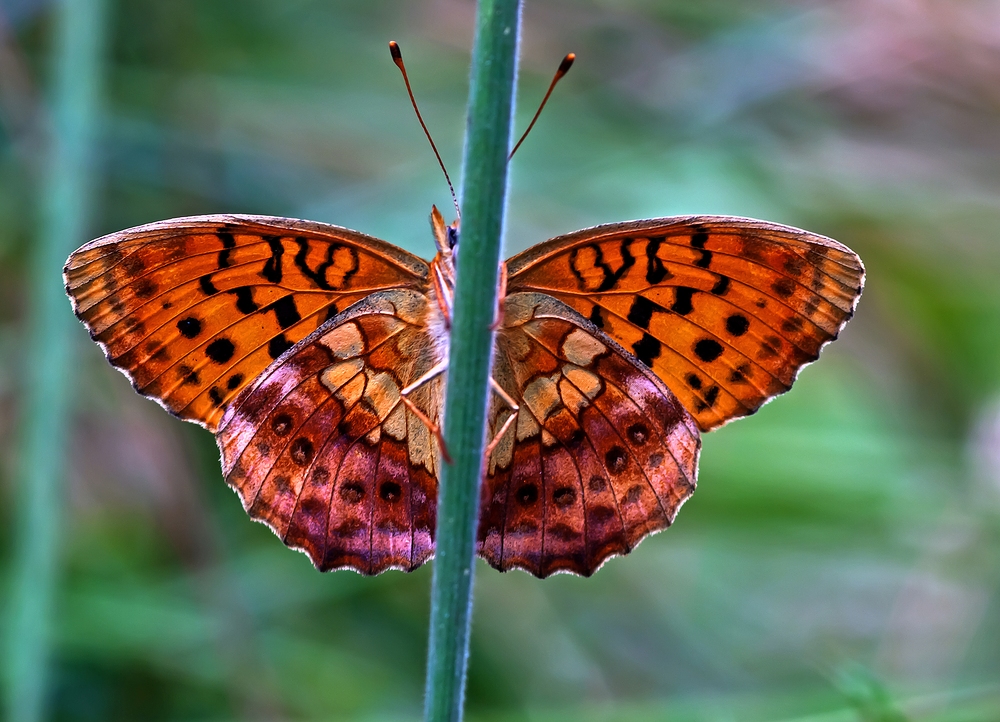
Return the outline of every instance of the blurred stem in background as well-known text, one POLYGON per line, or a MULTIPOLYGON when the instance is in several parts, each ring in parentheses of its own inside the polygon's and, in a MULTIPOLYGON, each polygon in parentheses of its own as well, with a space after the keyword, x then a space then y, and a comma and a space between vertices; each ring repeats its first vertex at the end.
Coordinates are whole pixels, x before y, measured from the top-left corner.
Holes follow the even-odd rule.
POLYGON ((102 60, 106 15, 105 0, 64 0, 56 5, 48 160, 41 187, 39 234, 31 262, 28 338, 20 431, 17 528, 6 651, 7 719, 13 722, 32 722, 45 718, 51 623, 53 613, 59 555, 60 528, 63 517, 63 487, 65 452, 68 442, 68 414, 73 386, 71 343, 74 321, 63 290, 60 271, 68 254, 87 238, 95 182, 90 158, 103 73, 102 60))
POLYGON ((479 0, 473 52, 461 199, 462 221, 445 416, 445 440, 455 463, 442 465, 439 494, 436 552, 432 588, 425 719, 430 720, 462 720, 471 612, 480 480, 483 472, 484 427, 489 390, 493 332, 491 328, 496 311, 498 276, 507 184, 507 172, 516 74, 520 10, 518 0, 479 0))

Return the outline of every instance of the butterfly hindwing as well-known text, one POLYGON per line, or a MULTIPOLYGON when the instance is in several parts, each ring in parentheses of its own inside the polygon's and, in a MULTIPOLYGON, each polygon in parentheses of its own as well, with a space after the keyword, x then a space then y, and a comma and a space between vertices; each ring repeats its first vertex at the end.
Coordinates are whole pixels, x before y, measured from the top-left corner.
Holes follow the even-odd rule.
POLYGON ((174 219, 129 229, 92 241, 71 255, 64 270, 65 283, 76 312, 113 365, 126 373, 139 393, 154 398, 174 414, 214 430, 227 403, 285 351, 337 313, 375 291, 390 288, 426 289, 428 267, 425 261, 380 240, 350 230, 315 222, 259 216, 217 215, 174 219))
POLYGON ((669 386, 705 431, 751 413, 770 398, 789 389, 801 367, 817 358, 822 346, 834 339, 852 314, 864 283, 864 269, 857 255, 838 242, 794 228, 742 218, 697 216, 648 220, 586 229, 536 246, 508 260, 508 292, 535 290, 555 296, 585 316, 651 369, 669 386))
MULTIPOLYGON (((538 293, 514 293, 505 298, 503 327, 497 333, 493 372, 496 381, 520 408, 488 459, 481 501, 479 554, 501 571, 516 567, 543 577, 561 570, 590 575, 611 555, 627 553, 644 537, 671 524, 678 509, 694 490, 700 439, 695 422, 660 380, 587 320, 557 299, 538 293)), ((489 409, 487 438, 495 438, 513 411, 495 394, 489 409)))
MULTIPOLYGON (((427 296, 412 290, 380 291, 335 318, 291 349, 231 403, 216 432, 227 482, 236 490, 250 516, 268 524, 287 545, 305 551, 320 570, 350 568, 365 574, 376 574, 388 568, 415 569, 432 555, 438 472, 438 443, 428 427, 401 402, 400 392, 444 359, 448 347, 429 333, 427 296)), ((412 392, 408 398, 435 424, 441 420, 444 378, 438 375, 412 392)))

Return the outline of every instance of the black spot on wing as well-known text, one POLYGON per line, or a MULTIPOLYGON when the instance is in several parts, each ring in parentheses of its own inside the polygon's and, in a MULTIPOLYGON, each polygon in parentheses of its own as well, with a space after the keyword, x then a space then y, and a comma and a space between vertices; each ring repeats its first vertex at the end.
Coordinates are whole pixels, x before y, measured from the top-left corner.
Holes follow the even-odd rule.
POLYGON ((516 497, 519 503, 524 506, 529 506, 538 500, 538 486, 532 483, 527 483, 519 488, 516 493, 516 497))
POLYGON ((202 329, 202 324, 200 320, 194 317, 187 317, 177 322, 177 327, 180 333, 185 337, 190 339, 194 338, 200 334, 202 329))
POLYGON ((695 248, 703 249, 708 239, 708 233, 704 228, 698 227, 693 232, 691 238, 691 246, 695 248))
POLYGON ((663 346, 659 340, 645 332, 640 340, 633 345, 632 350, 637 358, 648 367, 652 367, 653 362, 660 354, 663 346))
POLYGON ((723 353, 723 348, 718 342, 713 339, 702 339, 694 344, 694 351, 698 358, 705 362, 711 362, 718 358, 723 353))
POLYGON ((379 488, 379 495, 381 499, 387 502, 392 503, 398 500, 402 497, 402 490, 400 485, 393 481, 384 481, 379 488))
POLYGON ((749 321, 743 314, 732 314, 726 320, 726 328, 728 333, 734 336, 741 336, 745 334, 749 328, 749 321))
POLYGON ((206 355, 213 361, 221 364, 230 360, 234 354, 235 348, 233 343, 228 338, 217 338, 208 345, 205 350, 206 355))
POLYGON ((628 321, 643 329, 648 329, 653 313, 658 306, 650 300, 640 295, 636 295, 634 299, 627 317, 628 321))
POLYGON ((701 249, 699 251, 700 255, 699 259, 695 261, 695 266, 703 268, 709 268, 712 258, 712 252, 707 250, 701 249))

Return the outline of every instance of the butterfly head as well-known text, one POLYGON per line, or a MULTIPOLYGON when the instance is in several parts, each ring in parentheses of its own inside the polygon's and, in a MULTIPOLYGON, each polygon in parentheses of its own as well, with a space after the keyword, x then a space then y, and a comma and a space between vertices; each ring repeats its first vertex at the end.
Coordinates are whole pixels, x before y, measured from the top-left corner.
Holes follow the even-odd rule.
POLYGON ((457 219, 449 225, 445 225, 444 218, 436 206, 432 206, 431 219, 431 225, 439 255, 440 254, 450 258, 457 256, 457 249, 459 238, 459 220, 457 219))
POLYGON ((452 224, 446 225, 442 215, 436 206, 432 206, 431 219, 431 224, 436 246, 438 251, 431 264, 431 273, 439 302, 443 304, 442 309, 446 318, 450 318, 450 311, 452 300, 454 296, 455 276, 459 237, 459 220, 455 220, 452 224))

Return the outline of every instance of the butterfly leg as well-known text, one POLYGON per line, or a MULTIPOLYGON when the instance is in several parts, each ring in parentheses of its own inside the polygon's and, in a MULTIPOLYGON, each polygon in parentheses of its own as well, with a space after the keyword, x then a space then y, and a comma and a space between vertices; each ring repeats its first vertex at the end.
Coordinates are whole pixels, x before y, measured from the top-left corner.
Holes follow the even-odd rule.
POLYGON ((451 464, 452 460, 447 449, 440 426, 434 422, 409 399, 408 395, 421 386, 447 370, 448 363, 446 359, 435 366, 400 392, 400 398, 402 402, 428 429, 438 440, 442 456, 447 463, 451 464))
POLYGON ((488 459, 492 452, 499 443, 507 431, 516 419, 519 411, 519 406, 491 376, 490 383, 492 388, 503 401, 510 407, 511 413, 507 418, 484 452, 484 458, 488 459))

